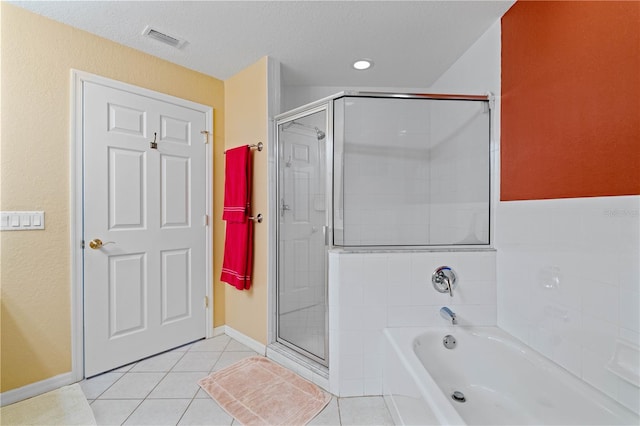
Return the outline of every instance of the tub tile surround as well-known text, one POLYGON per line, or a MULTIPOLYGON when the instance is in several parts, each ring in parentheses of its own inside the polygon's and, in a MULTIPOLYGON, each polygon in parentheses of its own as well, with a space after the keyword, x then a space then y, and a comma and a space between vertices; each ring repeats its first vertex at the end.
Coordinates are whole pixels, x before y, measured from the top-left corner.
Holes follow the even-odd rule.
POLYGON ((497 207, 497 228, 496 235, 498 298, 498 326, 508 332, 583 380, 637 413, 640 413, 640 389, 613 373, 608 366, 618 350, 626 350, 630 364, 638 364, 638 348, 640 341, 640 196, 620 196, 567 199, 500 202, 497 207))
POLYGON ((382 395, 382 380, 384 339, 382 332, 386 327, 415 327, 447 325, 439 313, 441 306, 449 306, 458 316, 459 324, 496 325, 496 252, 491 250, 478 251, 402 252, 354 252, 334 249, 329 256, 329 299, 330 357, 329 380, 330 391, 339 396, 382 395), (439 293, 432 287, 431 276, 436 268, 444 265, 451 266, 457 274, 457 282, 453 298, 446 294, 439 293))

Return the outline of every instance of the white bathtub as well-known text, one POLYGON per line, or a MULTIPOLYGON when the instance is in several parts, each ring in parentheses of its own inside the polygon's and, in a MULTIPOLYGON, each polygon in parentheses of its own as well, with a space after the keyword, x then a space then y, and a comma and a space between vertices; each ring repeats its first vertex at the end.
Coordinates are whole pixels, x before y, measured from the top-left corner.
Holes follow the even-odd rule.
POLYGON ((385 329, 385 354, 383 380, 385 398, 396 424, 485 425, 640 425, 640 417, 496 327, 474 327, 454 326, 448 327, 385 329), (443 342, 444 335, 453 335, 458 343, 454 349, 445 348, 443 342), (456 402, 451 396, 454 391, 463 392, 467 402, 456 402))

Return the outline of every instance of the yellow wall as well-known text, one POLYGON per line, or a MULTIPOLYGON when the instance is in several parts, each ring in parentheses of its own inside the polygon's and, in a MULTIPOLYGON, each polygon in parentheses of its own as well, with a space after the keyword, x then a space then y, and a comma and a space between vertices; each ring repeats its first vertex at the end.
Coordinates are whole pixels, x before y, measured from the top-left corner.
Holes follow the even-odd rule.
MULTIPOLYGON (((267 344, 267 260, 268 250, 267 246, 268 230, 267 200, 268 188, 268 153, 267 84, 268 58, 264 56, 261 60, 225 81, 225 144, 226 148, 255 143, 262 141, 266 148, 261 152, 253 151, 253 167, 252 214, 262 213, 266 220, 254 226, 254 261, 252 286, 250 290, 237 290, 227 285, 225 319, 226 325, 263 344, 267 344)), ((222 250, 217 250, 216 270, 219 275, 221 262, 222 250)), ((216 229, 224 229, 224 224, 217 224, 216 229)), ((218 171, 222 174, 223 169, 219 167, 218 171)))
MULTIPOLYGON (((2 87, 1 160, 1 210, 44 210, 46 214, 46 231, 0 232, 1 254, 1 376, 0 391, 6 391, 71 371, 70 310, 69 140, 70 68, 78 69, 214 107, 214 166, 221 171, 224 145, 224 82, 39 16, 1 1, 1 83, 2 87)), ((215 286, 215 326, 224 323, 224 286, 218 282, 215 286)), ((252 299, 263 299, 267 281, 259 283, 252 299)), ((221 200, 216 195, 216 216, 220 218, 221 200)), ((215 234, 215 246, 219 247, 220 233, 215 234)), ((220 184, 217 180, 213 188, 220 194, 220 184)))

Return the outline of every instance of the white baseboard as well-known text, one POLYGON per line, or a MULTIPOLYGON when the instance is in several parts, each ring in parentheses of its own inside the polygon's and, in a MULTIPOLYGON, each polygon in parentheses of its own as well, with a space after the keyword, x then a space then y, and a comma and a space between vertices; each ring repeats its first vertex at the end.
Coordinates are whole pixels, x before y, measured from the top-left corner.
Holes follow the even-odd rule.
POLYGON ((0 393, 0 406, 4 406, 45 393, 76 382, 75 376, 72 372, 68 372, 37 382, 15 389, 0 393))
POLYGON ((215 337, 221 335, 226 334, 226 327, 225 325, 221 325, 223 326, 214 327, 212 331, 212 337, 215 337))
MULTIPOLYGON (((266 345, 263 344, 230 327, 228 326, 221 326, 226 328, 225 329, 224 333, 230 337, 247 346, 262 356, 266 356, 266 345)), ((222 327, 216 327, 217 329, 222 327)))

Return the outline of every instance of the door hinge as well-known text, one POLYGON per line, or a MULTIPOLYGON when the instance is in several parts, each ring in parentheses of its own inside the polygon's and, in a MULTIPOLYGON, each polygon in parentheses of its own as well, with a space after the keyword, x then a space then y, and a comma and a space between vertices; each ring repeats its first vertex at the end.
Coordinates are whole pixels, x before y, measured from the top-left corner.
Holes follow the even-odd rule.
POLYGON ((206 130, 202 130, 200 133, 204 135, 205 135, 204 140, 204 144, 208 144, 209 142, 209 138, 210 132, 206 130))
POLYGON ((203 226, 209 226, 209 219, 208 214, 204 214, 206 215, 203 215, 203 226))
POLYGON ((204 302, 205 308, 208 308, 209 304, 209 300, 208 296, 205 296, 204 298, 204 302))

